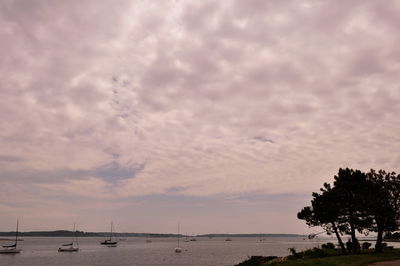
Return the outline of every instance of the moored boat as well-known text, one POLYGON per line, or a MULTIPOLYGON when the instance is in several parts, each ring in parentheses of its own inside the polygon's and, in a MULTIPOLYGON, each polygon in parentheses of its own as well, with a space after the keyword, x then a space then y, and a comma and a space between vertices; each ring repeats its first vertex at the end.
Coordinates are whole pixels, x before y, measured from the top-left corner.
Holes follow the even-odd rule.
POLYGON ((58 250, 60 252, 75 252, 79 251, 79 244, 76 235, 75 223, 74 222, 73 231, 73 235, 72 242, 63 244, 62 245, 58 250), (77 244, 74 244, 75 243, 77 244))
POLYGON ((16 232, 15 239, 15 243, 11 245, 6 245, 2 246, 2 249, 0 249, 0 254, 16 254, 21 252, 21 248, 20 250, 17 246, 18 242, 18 231, 19 221, 17 220, 16 232))
POLYGON ((182 249, 179 244, 180 244, 180 223, 178 223, 178 229, 177 244, 178 244, 176 248, 174 249, 175 253, 181 253, 182 251, 182 249))
POLYGON ((110 237, 107 239, 99 243, 102 245, 107 245, 109 247, 116 247, 118 242, 114 236, 114 240, 113 237, 113 224, 111 221, 110 237))
POLYGON ((79 247, 73 246, 71 246, 67 247, 63 246, 59 248, 58 251, 61 252, 75 252, 79 251, 79 247))

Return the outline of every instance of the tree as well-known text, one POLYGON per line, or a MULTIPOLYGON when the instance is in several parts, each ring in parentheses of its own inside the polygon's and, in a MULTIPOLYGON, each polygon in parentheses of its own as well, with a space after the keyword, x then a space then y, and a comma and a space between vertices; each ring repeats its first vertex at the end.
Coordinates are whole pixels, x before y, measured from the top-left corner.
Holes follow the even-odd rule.
POLYGON ((326 183, 320 190, 322 194, 313 193, 313 198, 310 206, 303 208, 297 215, 299 219, 304 219, 309 226, 322 226, 329 234, 334 232, 343 251, 345 249, 340 237, 341 234, 347 234, 351 236, 351 240, 348 244, 352 253, 356 253, 360 251, 360 246, 356 236, 356 232, 372 231, 377 232, 377 239, 375 249, 378 252, 382 251, 383 232, 389 232, 394 231, 400 228, 400 176, 393 172, 378 171, 372 170, 366 174, 360 171, 346 168, 347 169, 339 169, 338 174, 334 177, 334 181, 332 186, 326 183))
POLYGON ((339 217, 340 210, 337 204, 337 197, 338 195, 334 192, 329 184, 325 183, 323 188, 320 188, 321 194, 315 193, 312 194, 313 198, 311 202, 311 206, 304 207, 297 215, 298 218, 306 221, 307 225, 312 226, 320 226, 329 234, 334 233, 337 238, 343 254, 347 253, 345 246, 341 238, 340 234, 345 228, 340 224, 339 217))
POLYGON ((390 232, 399 229, 400 212, 399 208, 400 204, 400 176, 393 172, 388 173, 383 170, 376 171, 371 169, 367 176, 368 181, 372 184, 372 190, 369 192, 374 196, 370 200, 368 206, 374 221, 371 225, 370 230, 378 233, 375 248, 376 252, 381 252, 382 250, 383 233, 386 231, 390 232))
POLYGON ((360 251, 360 246, 356 236, 356 231, 361 233, 370 228, 373 220, 369 212, 368 206, 370 193, 372 186, 368 181, 365 174, 359 170, 347 169, 339 169, 338 174, 334 177, 333 190, 336 194, 337 205, 340 211, 339 212, 338 219, 341 223, 345 233, 351 235, 352 247, 352 252, 356 253, 360 251))

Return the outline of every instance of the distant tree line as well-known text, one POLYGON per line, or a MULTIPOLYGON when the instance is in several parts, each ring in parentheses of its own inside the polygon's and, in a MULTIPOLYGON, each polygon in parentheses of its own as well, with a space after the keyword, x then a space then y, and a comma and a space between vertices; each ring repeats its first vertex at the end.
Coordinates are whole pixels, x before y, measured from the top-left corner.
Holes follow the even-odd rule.
POLYGON ((329 235, 334 234, 343 253, 358 253, 360 250, 360 245, 355 232, 363 233, 367 236, 370 231, 377 233, 375 248, 375 252, 381 252, 383 248, 383 238, 384 234, 388 235, 392 232, 400 229, 400 176, 394 172, 387 172, 383 170, 376 171, 372 169, 367 173, 347 168, 345 169, 339 169, 338 173, 334 178, 333 184, 324 183, 320 191, 312 193, 311 206, 304 207, 297 215, 298 218, 305 221, 309 226, 321 226, 329 235), (342 235, 349 235, 352 239, 345 245, 342 239, 342 235))

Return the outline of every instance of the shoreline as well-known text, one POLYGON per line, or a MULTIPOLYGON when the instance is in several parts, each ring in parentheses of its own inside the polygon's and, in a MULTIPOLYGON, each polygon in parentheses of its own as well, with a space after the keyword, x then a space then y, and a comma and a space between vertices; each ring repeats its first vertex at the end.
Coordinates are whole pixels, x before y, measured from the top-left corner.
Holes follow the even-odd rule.
MULTIPOLYGON (((339 253, 332 253, 318 254, 317 252, 310 254, 311 251, 316 251, 313 249, 298 253, 298 257, 291 255, 282 257, 274 256, 250 256, 248 259, 237 264, 234 266, 254 266, 277 265, 287 266, 304 265, 325 265, 325 264, 341 266, 349 265, 356 266, 366 265, 375 266, 389 266, 400 265, 400 248, 395 249, 388 249, 380 253, 375 253, 373 249, 367 249, 369 250, 358 254, 351 254, 343 255, 339 253)), ((321 248, 319 251, 323 251, 321 248)), ((326 253, 329 250, 325 250, 326 253)))

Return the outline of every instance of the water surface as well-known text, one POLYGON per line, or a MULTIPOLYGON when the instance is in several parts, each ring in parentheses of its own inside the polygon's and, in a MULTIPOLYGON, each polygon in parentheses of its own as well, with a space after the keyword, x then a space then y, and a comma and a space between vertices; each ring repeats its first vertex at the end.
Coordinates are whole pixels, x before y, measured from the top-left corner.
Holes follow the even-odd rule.
POLYGON ((271 237, 261 240, 257 238, 232 238, 233 241, 225 241, 225 238, 199 238, 195 241, 186 242, 180 241, 180 245, 183 249, 183 253, 175 253, 174 249, 177 245, 176 239, 168 238, 152 238, 152 243, 147 243, 145 238, 129 237, 119 242, 118 247, 110 248, 99 244, 104 238, 94 237, 79 238, 80 251, 71 253, 57 251, 60 245, 71 241, 71 238, 57 237, 24 237, 24 241, 19 242, 23 251, 20 255, 0 255, 0 265, 25 266, 71 266, 108 266, 112 265, 125 266, 137 265, 146 266, 165 266, 169 265, 180 266, 230 266, 238 263, 253 255, 268 256, 266 255, 285 256, 289 254, 288 248, 294 247, 298 250, 315 247, 327 241, 315 239, 311 240, 305 240, 301 237, 271 237))

